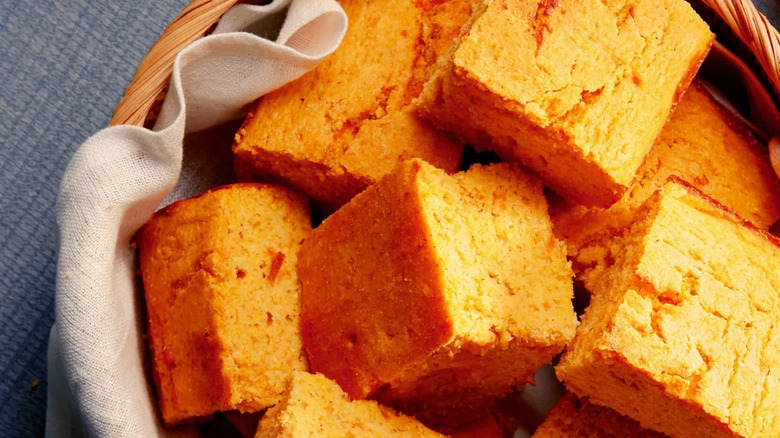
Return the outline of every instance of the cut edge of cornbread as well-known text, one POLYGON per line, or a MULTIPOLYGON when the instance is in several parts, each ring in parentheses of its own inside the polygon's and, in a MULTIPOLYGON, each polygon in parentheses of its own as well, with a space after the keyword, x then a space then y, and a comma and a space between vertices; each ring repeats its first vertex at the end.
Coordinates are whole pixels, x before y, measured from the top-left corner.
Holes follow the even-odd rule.
MULTIPOLYGON (((645 204, 644 218, 634 223, 629 233, 618 239, 599 271, 593 275, 594 295, 577 334, 555 370, 570 390, 637 420, 645 427, 682 437, 711 436, 757 436, 777 427, 780 417, 766 414, 780 407, 780 397, 772 395, 772 377, 780 368, 780 334, 775 327, 780 316, 780 300, 775 296, 761 296, 761 290, 750 289, 744 300, 738 298, 747 292, 717 283, 734 281, 726 269, 712 269, 721 262, 704 258, 707 254, 687 254, 685 247, 669 254, 669 259, 646 258, 644 252, 675 245, 673 236, 668 242, 662 237, 665 225, 656 225, 656 216, 673 214, 675 203, 681 203, 691 215, 714 220, 730 229, 737 238, 750 240, 780 256, 780 240, 741 218, 687 183, 671 177, 669 182, 645 204), (672 270, 664 266, 693 259, 687 272, 672 270), (713 270, 696 274, 699 264, 713 270), (728 382, 719 380, 723 372, 729 375, 728 382), (718 300, 725 297, 730 301, 727 306, 718 300), (754 306, 765 309, 754 314, 754 306), (752 389, 757 386, 762 388, 759 394, 752 389)), ((704 242, 702 224, 692 220, 676 226, 704 242)), ((752 267, 739 275, 758 279, 756 289, 761 276, 752 267)), ((716 252, 724 249, 721 235, 710 243, 716 252)))
POLYGON ((472 1, 442 2, 423 2, 415 0, 388 0, 381 4, 361 1, 349 1, 341 3, 350 25, 339 48, 310 71, 295 81, 265 95, 253 107, 235 138, 233 150, 245 170, 239 173, 240 180, 261 176, 283 179, 299 189, 332 212, 404 160, 417 157, 449 172, 458 171, 464 144, 450 133, 437 129, 427 120, 417 116, 411 101, 419 94, 432 66, 472 11, 472 1), (299 171, 295 166, 305 167, 307 171, 299 171), (391 34, 396 38, 383 38, 391 34))
POLYGON ((276 403, 292 369, 306 369, 308 365, 303 352, 298 323, 300 304, 297 298, 299 289, 295 268, 298 247, 311 230, 308 203, 303 196, 284 187, 264 184, 233 184, 212 189, 196 197, 177 202, 158 212, 138 233, 137 242, 149 324, 148 333, 159 406, 165 423, 169 425, 195 421, 219 411, 234 410, 252 412, 264 409, 276 403), (268 341, 272 339, 283 339, 288 348, 280 349, 268 341), (251 299, 254 293, 266 295, 264 300, 251 299))
POLYGON ((630 437, 639 438, 662 438, 666 436, 658 432, 642 428, 637 422, 608 408, 592 404, 587 398, 579 398, 571 393, 566 393, 555 405, 532 436, 532 438, 569 438, 574 436, 581 437, 604 438, 630 437))
MULTIPOLYGON (((313 369, 335 378, 353 397, 375 397, 406 412, 436 417, 431 412, 468 410, 493 401, 523 383, 531 382, 538 367, 550 361, 573 336, 577 321, 572 305, 572 272, 566 260, 563 243, 554 238, 541 183, 512 165, 475 166, 452 177, 420 160, 410 160, 324 221, 303 246, 299 271, 303 283, 304 337, 313 369), (401 312, 404 321, 409 318, 411 305, 403 303, 395 310, 387 310, 388 295, 399 292, 378 292, 369 284, 396 285, 409 288, 426 275, 435 277, 435 284, 421 289, 441 302, 435 327, 445 324, 448 328, 424 347, 408 344, 404 335, 381 336, 388 327, 366 330, 359 318, 379 309, 384 318, 401 312), (364 294, 361 303, 342 297, 324 299, 314 296, 315 290, 344 290, 357 288, 385 298, 377 303, 364 294), (428 269, 418 275, 413 270, 401 269, 395 274, 388 272, 423 255, 428 269), (343 335, 328 333, 326 315, 340 311, 340 330, 347 330, 343 335), (379 338, 359 354, 352 350, 357 343, 370 341, 373 332, 379 338), (414 246, 398 241, 401 235, 405 239, 417 234, 421 240, 414 246), (382 361, 370 366, 360 354, 383 357, 382 361), (539 270, 550 274, 530 285, 527 276, 539 277, 539 270), (339 266, 344 259, 349 266, 332 273, 332 264, 339 266), (399 232, 399 220, 404 228, 419 224, 414 231, 399 232), (371 229, 364 237, 356 240, 352 233, 371 229), (369 261, 377 251, 385 261, 369 261), (370 273, 360 281, 352 282, 366 270, 370 273), (360 261, 346 253, 362 254, 360 261), (345 253, 333 256, 332 247, 345 253), (329 250, 327 267, 322 256, 329 250), (337 338, 347 338, 340 346, 337 338), (392 353, 382 350, 384 344, 392 353)), ((404 323, 406 335, 420 331, 421 323, 404 323)))
POLYGON ((452 308, 460 311, 451 313, 454 329, 453 338, 425 362, 423 377, 413 382, 391 382, 380 398, 406 412, 414 413, 426 424, 441 427, 468 420, 495 400, 524 383, 532 383, 535 371, 562 350, 573 336, 577 321, 572 305, 572 273, 565 256, 564 244, 554 237, 541 182, 513 165, 502 163, 488 166, 474 165, 466 171, 450 176, 436 170, 419 172, 417 189, 423 201, 423 211, 430 230, 438 262, 444 273, 445 292, 452 308), (527 278, 534 276, 538 279, 540 271, 545 273, 543 281, 527 282, 527 278))
POLYGON ((298 272, 302 283, 302 330, 305 347, 313 370, 335 379, 352 398, 365 398, 399 375, 420 372, 420 365, 431 353, 450 340, 453 332, 451 318, 443 291, 443 275, 438 265, 426 222, 407 218, 422 218, 422 201, 414 189, 416 176, 422 166, 422 161, 413 160, 401 164, 392 172, 354 198, 337 212, 325 219, 304 243, 299 256, 298 272), (356 238, 354 232, 361 232, 364 237, 356 238))
POLYGON ((361 176, 349 171, 342 166, 332 166, 293 156, 290 152, 265 150, 261 148, 248 148, 238 149, 234 149, 234 158, 233 167, 238 181, 260 181, 285 184, 307 194, 324 212, 333 212, 367 187, 373 182, 370 178, 361 176))
POLYGON ((552 215, 556 235, 566 241, 575 272, 582 273, 603 254, 604 242, 621 233, 635 218, 635 210, 655 191, 663 185, 670 174, 687 181, 763 229, 768 229, 780 216, 780 182, 770 166, 766 150, 742 123, 716 102, 697 79, 688 89, 671 118, 662 131, 629 189, 620 200, 607 209, 562 203, 552 215))
POLYGON ((415 419, 398 413, 389 407, 383 406, 372 400, 351 400, 338 384, 321 374, 311 374, 304 372, 295 372, 288 388, 283 395, 281 403, 268 410, 259 423, 255 438, 297 437, 306 436, 335 436, 366 437, 384 436, 443 437, 443 435, 429 429, 415 419))

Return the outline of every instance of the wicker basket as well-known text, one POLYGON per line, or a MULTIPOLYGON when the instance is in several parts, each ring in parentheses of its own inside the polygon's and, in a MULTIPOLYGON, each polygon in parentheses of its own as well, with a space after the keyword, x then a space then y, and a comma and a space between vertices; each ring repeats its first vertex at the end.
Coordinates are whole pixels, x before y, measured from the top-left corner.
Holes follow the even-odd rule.
MULTIPOLYGON (((704 17, 718 33, 728 32, 731 38, 741 42, 747 53, 730 48, 740 54, 745 63, 738 59, 740 69, 746 69, 746 74, 752 76, 759 89, 752 98, 756 100, 759 110, 769 114, 770 123, 764 123, 764 129, 755 128, 760 138, 769 144, 770 155, 775 166, 775 171, 780 175, 780 117, 778 101, 780 94, 780 34, 754 6, 749 0, 690 0, 701 14, 702 6, 714 17, 704 17), (719 21, 713 24, 713 18, 719 21)), ((247 2, 238 0, 193 0, 168 27, 150 50, 139 66, 135 75, 114 112, 110 125, 126 124, 151 127, 154 123, 168 87, 176 55, 186 46, 209 33, 222 16, 235 4, 247 2)), ((720 45, 716 45, 712 51, 720 51, 727 56, 734 56, 720 45)))
POLYGON ((725 22, 736 37, 743 42, 752 53, 771 84, 776 98, 780 92, 780 34, 754 6, 749 0, 701 0, 704 4, 710 8, 725 22))
POLYGON ((166 29, 139 65, 135 75, 114 111, 110 125, 126 124, 131 125, 148 126, 153 123, 169 84, 175 59, 179 52, 193 42, 206 35, 229 9, 241 1, 235 0, 194 0, 182 11, 166 29))

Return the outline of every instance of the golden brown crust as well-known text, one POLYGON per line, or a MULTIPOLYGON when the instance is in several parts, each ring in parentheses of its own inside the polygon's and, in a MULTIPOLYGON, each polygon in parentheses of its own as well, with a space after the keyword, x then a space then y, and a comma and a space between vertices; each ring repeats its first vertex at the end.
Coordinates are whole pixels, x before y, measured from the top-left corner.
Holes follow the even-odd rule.
POLYGON ((350 20, 350 26, 338 50, 301 78, 263 97, 252 110, 236 136, 233 151, 241 169, 239 179, 271 176, 301 190, 331 212, 387 173, 401 161, 417 157, 449 172, 457 172, 463 147, 451 134, 435 129, 429 122, 418 117, 411 102, 418 95, 436 60, 448 47, 471 11, 473 2, 469 0, 447 1, 390 0, 382 2, 350 0, 340 3, 350 20))
POLYGON ((291 371, 308 367, 302 351, 298 322, 300 310, 298 283, 294 268, 299 245, 311 229, 307 200, 301 195, 284 187, 266 184, 236 184, 212 189, 198 196, 177 202, 157 212, 139 231, 137 241, 148 319, 148 333, 159 406, 166 426, 195 421, 219 411, 234 410, 254 412, 276 403, 291 371), (279 351, 275 342, 283 342, 288 347, 279 351), (263 324, 257 324, 257 315, 263 315, 263 324))
POLYGON ((778 279, 777 262, 780 252, 777 239, 736 215, 686 182, 673 177, 659 193, 650 198, 629 231, 610 245, 611 258, 600 261, 589 274, 593 298, 582 320, 582 327, 555 370, 570 390, 637 420, 643 425, 679 437, 714 436, 766 436, 778 428, 780 399, 773 389, 772 376, 779 365, 780 338, 776 329, 780 316, 780 299, 775 291, 778 279))
POLYGON ((265 414, 259 423, 255 438, 331 437, 342 436, 356 438, 397 437, 444 438, 440 434, 429 429, 413 418, 399 414, 391 409, 369 400, 351 400, 335 382, 319 374, 296 372, 280 403, 265 414))
POLYGON ((421 113, 472 142, 484 141, 478 147, 495 151, 505 160, 522 162, 545 179, 545 183, 571 201, 587 205, 608 206, 622 195, 682 92, 686 88, 714 38, 706 25, 684 1, 665 0, 660 8, 652 1, 606 2, 575 0, 531 2, 515 0, 490 1, 461 38, 449 62, 442 64, 419 98, 421 113))
POLYGON ((637 217, 637 208, 672 175, 684 180, 716 199, 730 210, 754 223, 759 228, 768 229, 780 216, 780 183, 772 169, 767 156, 767 151, 739 121, 714 101, 702 85, 694 81, 683 97, 670 121, 666 124, 660 136, 624 197, 608 209, 592 208, 571 204, 558 206, 552 214, 556 235, 566 240, 569 256, 577 273, 582 274, 594 263, 613 236, 621 234, 623 229, 637 217))
POLYGON ((426 223, 406 219, 422 217, 420 195, 413 191, 415 175, 420 169, 419 162, 413 162, 376 185, 372 186, 322 223, 301 250, 298 272, 303 284, 302 330, 304 343, 312 368, 334 379, 354 398, 365 398, 393 379, 401 366, 420 362, 452 336, 451 322, 444 298, 441 275, 426 223), (369 293, 355 293, 367 287, 373 288, 369 293), (354 240, 355 233, 365 237, 354 240), (372 309, 383 309, 377 315, 372 309))
POLYGON ((532 436, 532 438, 567 438, 571 437, 592 438, 619 438, 623 437, 644 438, 664 438, 663 434, 643 428, 635 421, 608 408, 592 404, 587 398, 579 398, 570 393, 566 393, 556 404, 532 436))
POLYGON ((686 188, 689 192, 693 193, 704 202, 710 205, 712 209, 717 211, 723 216, 731 221, 744 227, 761 236, 776 247, 780 248, 780 238, 770 233, 765 229, 758 227, 752 222, 740 216, 731 208, 723 204, 700 189, 688 181, 681 178, 675 175, 671 175, 667 181, 675 183, 686 188))
POLYGON ((386 404, 415 415, 428 426, 437 427, 470 421, 495 399, 532 379, 535 371, 559 352, 573 335, 577 321, 571 304, 572 282, 562 243, 554 239, 540 181, 505 163, 488 166, 475 165, 467 171, 450 176, 420 160, 410 160, 399 167, 326 219, 303 245, 298 271, 302 282, 302 319, 304 342, 313 369, 335 379, 352 397, 373 397, 386 404))
MULTIPOLYGON (((197 300, 173 303, 158 294, 146 293, 145 298, 147 308, 149 345, 152 361, 155 365, 152 370, 158 394, 159 408, 167 425, 196 422, 208 417, 213 412, 197 408, 202 405, 213 406, 224 406, 229 403, 230 389, 226 378, 222 372, 222 354, 225 348, 215 335, 216 331, 215 323, 210 316, 207 303, 197 300), (185 339, 197 354, 193 354, 180 347, 172 345, 164 340, 171 330, 170 320, 171 315, 165 310, 174 305, 189 306, 189 318, 199 321, 198 328, 188 330, 189 325, 183 324, 176 328, 177 336, 185 339), (186 374, 170 372, 178 367, 187 369, 186 374), (176 390, 185 387, 186 391, 176 390)), ((147 248, 155 245, 149 241, 155 238, 154 226, 150 224, 146 231, 139 236, 138 242, 139 248, 147 248)), ((141 251, 141 263, 146 266, 157 262, 145 251, 141 251)), ((175 282, 169 286, 176 291, 186 286, 183 282, 175 282)), ((152 289, 156 287, 152 282, 146 289, 152 289)), ((152 276, 147 267, 147 277, 152 276)))

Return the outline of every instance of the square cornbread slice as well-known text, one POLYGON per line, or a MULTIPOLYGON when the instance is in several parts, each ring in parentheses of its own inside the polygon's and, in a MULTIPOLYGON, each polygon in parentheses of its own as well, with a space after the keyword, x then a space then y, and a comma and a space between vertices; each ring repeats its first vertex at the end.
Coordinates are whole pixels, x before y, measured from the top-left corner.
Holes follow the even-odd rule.
POLYGON ((479 148, 494 150, 505 161, 519 161, 539 174, 548 186, 570 201, 586 205, 606 207, 618 200, 630 183, 676 103, 696 73, 714 38, 707 25, 684 0, 555 0, 497 0, 488 2, 475 14, 450 55, 442 61, 417 102, 422 114, 479 148))
POLYGON ((680 180, 672 180, 647 202, 641 219, 633 224, 628 233, 616 241, 610 255, 593 270, 593 296, 576 337, 568 347, 555 371, 571 391, 638 421, 642 426, 676 437, 759 437, 776 436, 780 427, 780 245, 778 239, 735 215, 713 200, 680 180))
POLYGON ((762 146, 743 124, 713 100, 702 84, 695 80, 686 92, 670 120, 664 127, 658 139, 623 197, 609 208, 590 207, 569 204, 560 209, 551 209, 555 234, 566 241, 569 255, 576 273, 580 274, 595 262, 606 250, 603 241, 610 239, 636 219, 636 213, 640 206, 673 175, 685 180, 762 229, 767 229, 780 218, 780 183, 770 164, 766 147, 762 146))
POLYGON ((405 162, 325 220, 302 245, 298 268, 302 284, 302 326, 304 345, 313 370, 336 380, 353 398, 374 397, 418 416, 426 425, 446 418, 469 421, 466 410, 475 415, 478 407, 530 380, 539 366, 550 361, 572 337, 577 321, 572 305, 572 273, 565 256, 564 245, 553 236, 541 182, 507 163, 486 167, 477 165, 451 176, 418 159, 405 162))
POLYGON ((624 437, 641 438, 663 438, 667 436, 657 432, 642 428, 637 422, 608 408, 592 404, 585 398, 579 398, 570 393, 566 393, 556 404, 533 434, 531 438, 569 438, 573 437, 588 438, 620 438, 624 437))
POLYGON ((284 87, 261 98, 237 133, 234 148, 236 174, 240 180, 272 180, 285 182, 305 193, 328 211, 334 210, 406 159, 418 157, 449 172, 458 171, 463 144, 418 117, 411 102, 417 97, 434 67, 436 60, 449 46, 472 11, 472 0, 456 0, 441 2, 406 0, 369 1, 365 0, 345 0, 340 3, 349 18, 349 27, 340 47, 311 72, 284 87))
POLYGON ((427 428, 414 418, 399 414, 392 409, 371 400, 351 400, 341 389, 337 383, 320 374, 312 374, 298 371, 293 373, 292 379, 279 404, 268 410, 259 423, 255 438, 341 437, 363 438, 386 437, 417 437, 444 438, 444 436, 427 428))
POLYGON ((311 231, 308 203, 304 196, 280 186, 253 184, 237 184, 213 189, 201 195, 174 203, 156 213, 139 232, 137 239, 148 321, 148 336, 159 405, 165 423, 170 425, 197 420, 219 411, 236 410, 250 413, 277 404, 293 370, 305 370, 308 366, 303 352, 299 326, 300 288, 295 268, 301 243, 311 231))

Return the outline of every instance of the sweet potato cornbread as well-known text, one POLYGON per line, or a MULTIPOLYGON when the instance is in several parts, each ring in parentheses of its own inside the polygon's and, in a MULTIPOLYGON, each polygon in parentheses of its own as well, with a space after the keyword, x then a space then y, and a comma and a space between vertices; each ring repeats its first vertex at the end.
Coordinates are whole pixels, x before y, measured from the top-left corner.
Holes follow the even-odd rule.
POLYGON ((547 185, 573 203, 606 207, 618 200, 630 183, 676 103, 687 87, 708 51, 714 37, 707 25, 684 0, 564 0, 548 1, 526 0, 496 0, 487 2, 474 16, 448 57, 444 59, 418 99, 421 113, 443 128, 453 131, 478 148, 495 150, 504 161, 519 161, 539 174, 547 185))
POLYGON ((307 369, 299 328, 300 291, 296 269, 298 250, 311 231, 308 203, 302 195, 280 186, 252 184, 239 184, 214 189, 196 197, 177 202, 156 213, 140 231, 137 240, 148 318, 148 333, 159 405, 165 423, 169 425, 196 420, 219 411, 237 410, 255 412, 277 404, 293 371, 307 369))
POLYGON ((780 426, 780 247, 778 239, 726 210, 719 204, 678 180, 672 180, 647 202, 644 213, 626 235, 615 241, 612 253, 591 272, 594 295, 575 337, 557 367, 557 374, 571 391, 637 420, 643 426, 677 437, 760 437, 777 436, 780 426))
POLYGON ((452 177, 420 160, 407 161, 325 220, 304 243, 300 254, 298 271, 302 284, 302 328, 304 345, 313 370, 334 379, 354 398, 372 397, 417 415, 427 424, 444 418, 466 420, 483 406, 517 386, 530 381, 538 367, 550 361, 572 337, 577 321, 572 305, 572 273, 565 258, 565 246, 554 238, 541 183, 512 165, 475 166, 452 177))
POLYGON ((673 175, 687 181, 762 229, 767 229, 780 218, 780 183, 769 162, 767 151, 741 123, 714 101, 702 86, 695 81, 683 97, 671 119, 665 126, 634 181, 621 199, 607 209, 577 205, 569 205, 552 214, 555 233, 567 243, 569 257, 572 261, 575 272, 580 273, 602 256, 606 242, 637 218, 636 213, 640 206, 673 175))
POLYGON ((260 422, 255 438, 341 437, 361 438, 396 437, 444 438, 444 436, 427 428, 413 418, 398 414, 392 409, 369 400, 351 400, 336 383, 320 374, 311 374, 304 372, 295 372, 289 387, 284 394, 281 402, 266 412, 260 422))
POLYGON ((418 118, 411 103, 418 95, 433 69, 437 59, 450 45, 471 13, 473 0, 428 1, 408 0, 346 0, 340 2, 349 19, 349 27, 341 46, 311 72, 284 87, 261 98, 236 136, 234 148, 236 173, 241 180, 268 179, 283 181, 304 192, 328 210, 334 210, 392 169, 400 161, 417 157, 451 173, 458 169, 463 145, 449 134, 435 129, 426 121, 418 118))

